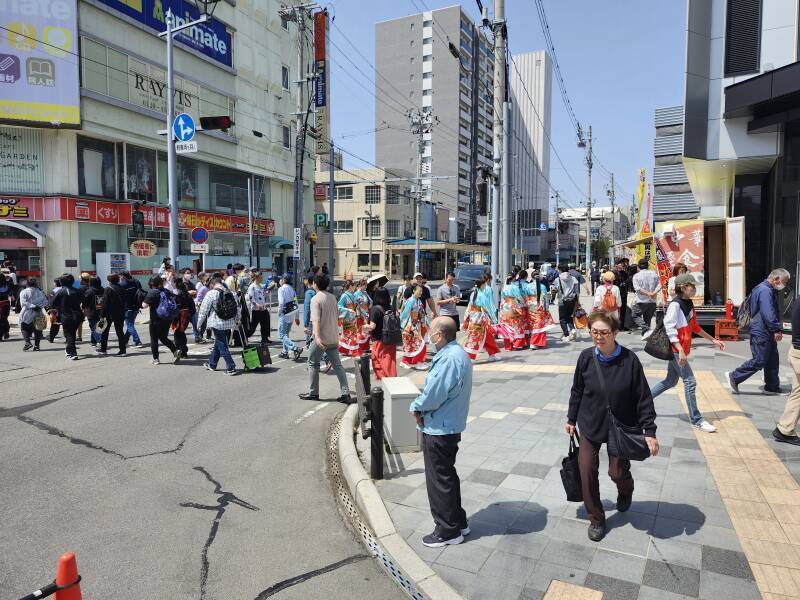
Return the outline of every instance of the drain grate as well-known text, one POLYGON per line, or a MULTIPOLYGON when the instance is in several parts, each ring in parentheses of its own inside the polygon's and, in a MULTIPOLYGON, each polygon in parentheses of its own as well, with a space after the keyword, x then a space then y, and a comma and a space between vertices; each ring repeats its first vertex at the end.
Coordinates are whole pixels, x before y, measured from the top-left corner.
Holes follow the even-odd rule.
POLYGON ((414 600, 428 600, 426 596, 416 588, 416 584, 403 573, 384 550, 380 543, 363 520, 359 510, 350 494, 341 472, 338 454, 338 442, 341 431, 341 415, 332 424, 328 431, 327 442, 327 469, 332 481, 337 499, 352 525, 366 547, 401 588, 414 600))

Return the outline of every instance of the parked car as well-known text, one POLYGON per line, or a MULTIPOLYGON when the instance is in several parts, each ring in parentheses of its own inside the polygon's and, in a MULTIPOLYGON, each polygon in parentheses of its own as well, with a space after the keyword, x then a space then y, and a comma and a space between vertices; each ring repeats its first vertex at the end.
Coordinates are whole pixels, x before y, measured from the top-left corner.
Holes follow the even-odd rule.
POLYGON ((454 270, 455 278, 455 282, 459 287, 461 291, 461 301, 465 303, 469 301, 469 298, 475 286, 475 280, 479 278, 483 277, 488 267, 484 265, 468 264, 470 265, 460 265, 454 270))

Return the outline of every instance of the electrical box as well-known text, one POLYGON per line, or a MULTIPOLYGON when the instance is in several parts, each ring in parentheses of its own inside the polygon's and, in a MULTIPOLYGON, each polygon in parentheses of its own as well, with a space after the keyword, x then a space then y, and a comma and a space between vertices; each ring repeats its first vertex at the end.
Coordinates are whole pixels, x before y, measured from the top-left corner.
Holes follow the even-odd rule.
POLYGON ((409 412, 409 406, 420 394, 419 388, 407 377, 390 377, 381 379, 381 384, 384 394, 384 422, 385 440, 391 453, 412 452, 420 451, 420 437, 413 414, 409 412))

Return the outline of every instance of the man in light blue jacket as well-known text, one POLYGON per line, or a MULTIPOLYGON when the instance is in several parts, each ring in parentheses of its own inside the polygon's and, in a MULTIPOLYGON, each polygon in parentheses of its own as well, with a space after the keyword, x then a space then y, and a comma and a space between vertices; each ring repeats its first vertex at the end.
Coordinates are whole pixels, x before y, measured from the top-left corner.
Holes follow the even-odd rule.
POLYGON ((423 538, 423 544, 429 548, 461 543, 470 532, 465 511, 461 505, 460 482, 455 466, 458 445, 466 425, 472 386, 472 362, 464 350, 456 341, 457 328, 454 321, 448 317, 438 317, 432 321, 429 336, 437 351, 427 376, 423 392, 410 406, 410 411, 416 416, 418 427, 423 433, 423 450, 428 498, 435 525, 434 531, 423 538))

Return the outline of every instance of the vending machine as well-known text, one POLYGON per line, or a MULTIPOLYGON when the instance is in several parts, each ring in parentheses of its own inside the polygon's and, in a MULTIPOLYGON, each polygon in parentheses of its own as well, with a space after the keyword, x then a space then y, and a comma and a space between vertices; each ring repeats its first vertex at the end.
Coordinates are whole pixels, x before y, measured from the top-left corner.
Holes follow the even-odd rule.
POLYGON ((107 285, 107 276, 112 273, 118 273, 130 270, 130 253, 114 252, 108 252, 102 253, 98 252, 96 255, 96 268, 97 276, 100 278, 103 285, 107 285))

